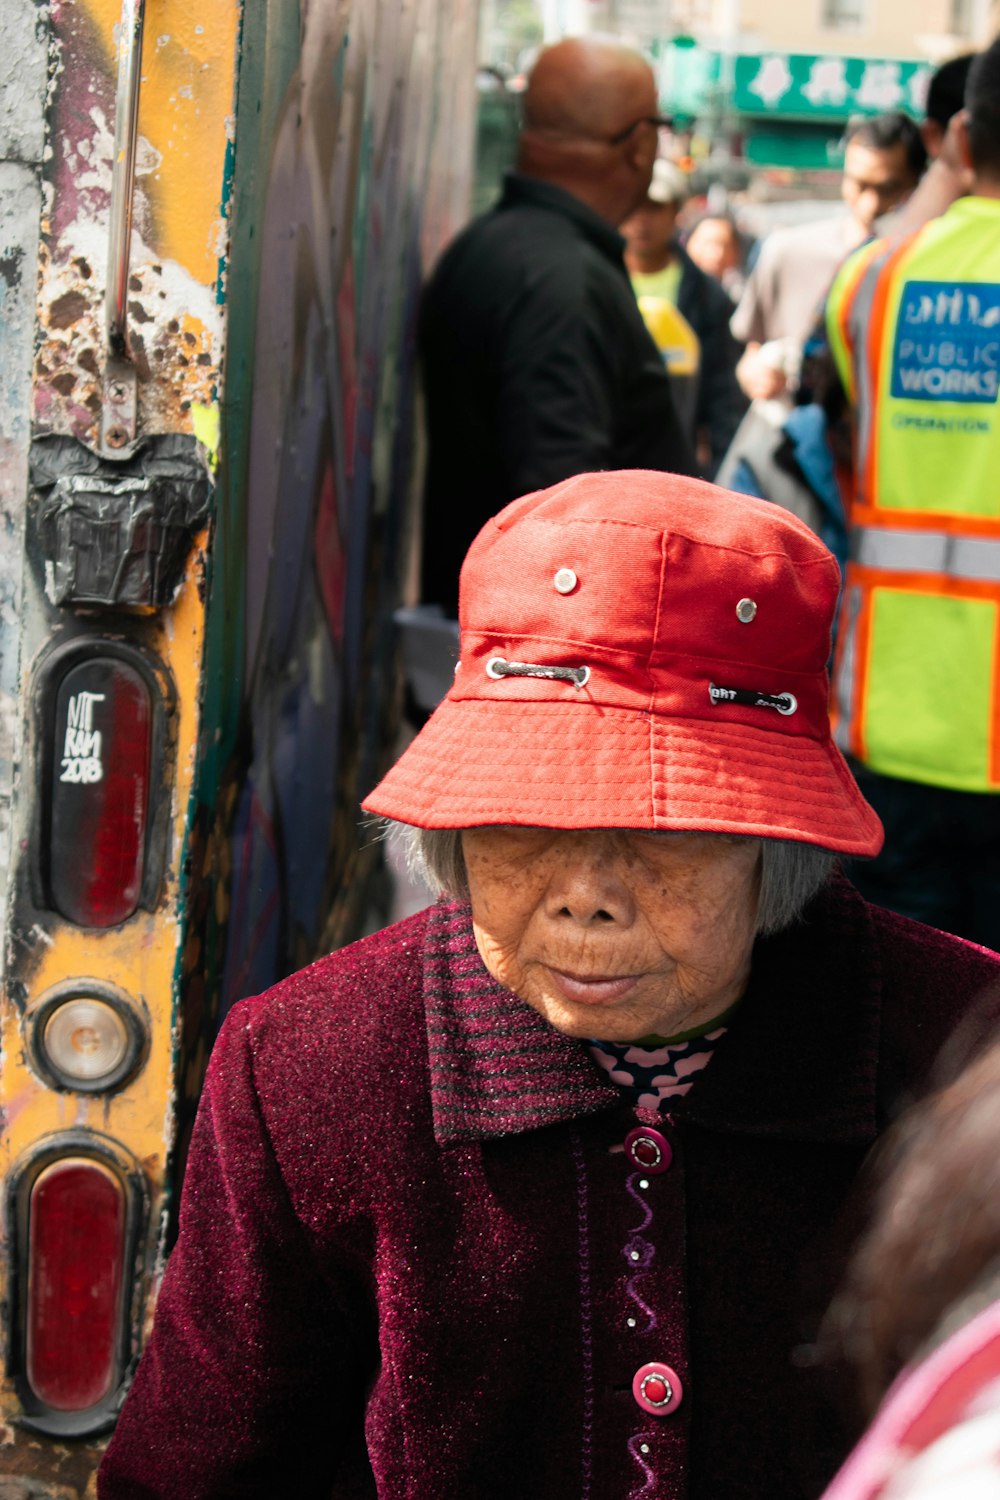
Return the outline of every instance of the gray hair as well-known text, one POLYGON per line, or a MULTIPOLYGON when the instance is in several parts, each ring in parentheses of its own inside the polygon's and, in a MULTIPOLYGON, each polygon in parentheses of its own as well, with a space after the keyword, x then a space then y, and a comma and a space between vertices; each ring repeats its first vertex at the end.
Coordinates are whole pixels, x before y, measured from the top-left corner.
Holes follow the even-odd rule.
MULTIPOLYGON (((829 880, 837 855, 809 844, 761 838, 761 874, 757 916, 757 932, 761 935, 778 932, 795 923, 809 902, 829 880)), ((468 900, 469 889, 462 847, 462 830, 452 829, 429 830, 385 820, 386 837, 397 839, 402 846, 410 872, 425 883, 435 893, 468 900)))

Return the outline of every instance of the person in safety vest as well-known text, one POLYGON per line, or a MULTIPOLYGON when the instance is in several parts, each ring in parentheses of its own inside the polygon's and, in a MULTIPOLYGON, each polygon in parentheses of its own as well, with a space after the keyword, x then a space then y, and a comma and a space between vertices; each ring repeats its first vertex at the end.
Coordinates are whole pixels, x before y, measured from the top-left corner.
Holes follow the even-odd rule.
POLYGON ((977 59, 969 77, 965 113, 953 122, 959 150, 971 172, 972 191, 910 237, 872 242, 848 261, 834 283, 826 311, 832 349, 854 411, 856 450, 850 552, 841 607, 834 685, 837 742, 853 757, 867 795, 887 828, 884 854, 854 878, 868 899, 1000 949, 1000 665, 1000 108, 1000 38, 977 59))

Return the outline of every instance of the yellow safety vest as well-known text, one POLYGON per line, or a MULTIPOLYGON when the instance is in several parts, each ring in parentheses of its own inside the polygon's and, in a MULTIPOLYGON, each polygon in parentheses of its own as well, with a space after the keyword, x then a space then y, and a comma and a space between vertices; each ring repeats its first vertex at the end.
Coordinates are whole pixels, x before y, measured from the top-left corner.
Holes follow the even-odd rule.
POLYGON ((834 728, 841 747, 878 772, 918 782, 976 792, 1000 790, 1000 408, 1000 201, 972 196, 896 247, 881 241, 864 247, 844 265, 832 288, 826 315, 833 352, 855 410, 855 486, 850 515, 851 535, 834 677, 834 728))

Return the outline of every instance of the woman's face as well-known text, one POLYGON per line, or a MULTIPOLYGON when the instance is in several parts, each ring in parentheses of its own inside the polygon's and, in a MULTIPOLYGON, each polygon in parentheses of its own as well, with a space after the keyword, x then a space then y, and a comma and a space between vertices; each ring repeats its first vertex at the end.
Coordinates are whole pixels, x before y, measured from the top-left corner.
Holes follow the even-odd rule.
POLYGON ((490 827, 466 831, 462 836, 477 944, 489 972, 568 1036, 630 1042, 649 1035, 672 1036, 714 1019, 742 995, 748 979, 755 928, 760 865, 760 841, 698 834, 656 834, 634 831, 490 827))

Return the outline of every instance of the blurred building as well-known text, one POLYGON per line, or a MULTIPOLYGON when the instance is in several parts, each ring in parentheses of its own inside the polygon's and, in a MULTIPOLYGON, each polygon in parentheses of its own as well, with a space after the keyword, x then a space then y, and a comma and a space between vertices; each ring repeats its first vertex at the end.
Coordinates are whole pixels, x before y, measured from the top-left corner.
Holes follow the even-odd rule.
MULTIPOLYGON (((1000 0, 741 0, 482 0, 480 59, 510 75, 529 66, 538 43, 568 35, 600 32, 619 36, 646 51, 657 67, 661 107, 678 122, 674 141, 665 144, 671 154, 706 168, 692 183, 696 190, 710 181, 732 189, 763 173, 791 174, 799 191, 804 177, 820 198, 834 193, 842 159, 842 139, 848 119, 896 109, 921 118, 930 74, 941 61, 985 44, 1000 28, 1000 0)), ((496 101, 486 98, 483 106, 496 110, 496 101)))
POLYGON ((871 58, 922 58, 935 62, 987 40, 1000 23, 999 0, 862 0, 583 0, 542 0, 541 9, 546 26, 559 20, 559 11, 576 10, 576 29, 603 30, 629 34, 645 44, 657 37, 686 34, 705 47, 743 52, 778 51, 811 54, 841 54, 871 58))

